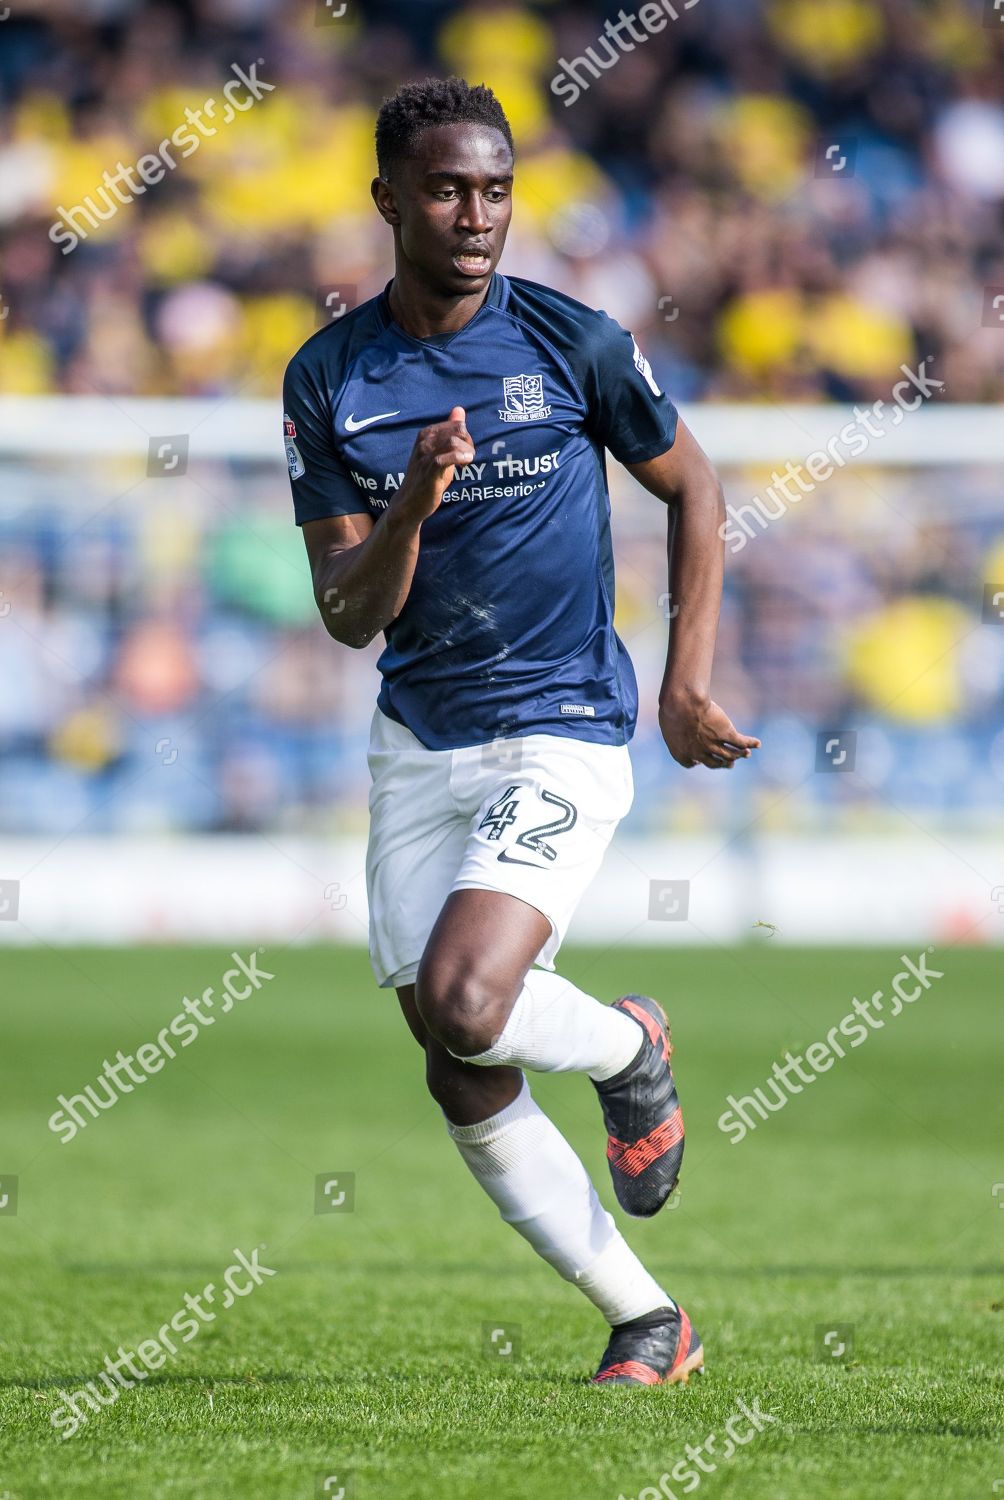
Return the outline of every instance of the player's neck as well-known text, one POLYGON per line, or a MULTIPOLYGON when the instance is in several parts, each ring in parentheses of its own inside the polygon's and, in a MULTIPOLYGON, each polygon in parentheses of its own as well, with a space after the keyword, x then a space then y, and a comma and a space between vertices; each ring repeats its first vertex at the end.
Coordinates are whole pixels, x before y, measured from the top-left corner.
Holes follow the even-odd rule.
POLYGON ((408 268, 398 266, 388 293, 389 308, 395 322, 410 336, 421 339, 439 334, 455 332, 464 327, 475 315, 483 304, 491 284, 467 296, 460 297, 444 296, 410 275, 408 268))

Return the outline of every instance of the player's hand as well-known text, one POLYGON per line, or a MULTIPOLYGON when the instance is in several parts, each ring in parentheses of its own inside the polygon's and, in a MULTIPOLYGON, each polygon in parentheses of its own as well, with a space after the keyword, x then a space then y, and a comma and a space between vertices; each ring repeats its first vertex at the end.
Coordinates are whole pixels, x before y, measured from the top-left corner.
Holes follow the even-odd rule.
POLYGON ((750 757, 753 749, 760 748, 760 739, 741 734, 734 726, 726 713, 714 701, 706 700, 684 704, 660 702, 659 719, 661 732, 673 758, 687 769, 699 764, 715 769, 731 769, 738 760, 750 757))
POLYGON ((438 509, 444 493, 454 478, 456 467, 471 462, 475 455, 474 445, 466 426, 466 414, 463 407, 456 406, 451 411, 447 420, 424 428, 418 435, 411 455, 403 484, 393 504, 393 508, 406 512, 418 521, 424 520, 438 509))

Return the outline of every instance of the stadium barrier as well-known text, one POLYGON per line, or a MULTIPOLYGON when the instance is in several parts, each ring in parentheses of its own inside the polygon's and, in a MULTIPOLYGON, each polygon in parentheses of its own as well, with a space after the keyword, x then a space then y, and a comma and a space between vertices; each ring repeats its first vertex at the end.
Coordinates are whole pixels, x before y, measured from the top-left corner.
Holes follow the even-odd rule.
MULTIPOLYGON (((191 457, 283 462, 279 402, 231 397, 188 399, 181 398, 31 397, 6 396, 0 400, 0 455, 41 453, 46 455, 145 454, 150 435, 186 434, 191 457)), ((827 447, 837 433, 860 421, 861 408, 837 404, 796 405, 702 404, 698 407, 683 403, 679 411, 716 464, 751 465, 778 462, 827 447)), ((858 454, 847 454, 847 464, 890 466, 922 464, 997 463, 1004 461, 1004 426, 999 409, 982 405, 928 405, 905 415, 858 454)))
MULTIPOLYGON (((567 941, 593 945, 735 944, 746 941, 785 944, 1004 944, 1004 860, 998 840, 973 836, 953 839, 951 850, 928 838, 907 840, 765 836, 749 847, 710 837, 667 840, 617 838, 576 915, 567 941)), ((298 944, 329 942, 366 944, 365 842, 362 838, 323 840, 269 835, 266 840, 251 836, 67 838, 56 846, 39 839, 3 840, 3 873, 24 871, 18 892, 0 882, 19 919, 0 922, 0 944, 99 944, 175 942, 298 944)))

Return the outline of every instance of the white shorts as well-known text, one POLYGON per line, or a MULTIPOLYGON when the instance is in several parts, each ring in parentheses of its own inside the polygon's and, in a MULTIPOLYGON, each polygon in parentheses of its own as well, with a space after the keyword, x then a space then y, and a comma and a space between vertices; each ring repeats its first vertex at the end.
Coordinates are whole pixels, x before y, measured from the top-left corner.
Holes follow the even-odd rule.
POLYGON ((368 759, 372 779, 367 870, 370 957, 378 983, 384 987, 413 984, 429 936, 450 891, 466 888, 491 889, 510 894, 538 909, 551 922, 551 935, 536 957, 537 964, 550 970, 578 902, 597 871, 617 825, 633 801, 633 781, 628 747, 603 745, 542 733, 453 750, 429 750, 406 728, 376 710, 372 723, 368 759))

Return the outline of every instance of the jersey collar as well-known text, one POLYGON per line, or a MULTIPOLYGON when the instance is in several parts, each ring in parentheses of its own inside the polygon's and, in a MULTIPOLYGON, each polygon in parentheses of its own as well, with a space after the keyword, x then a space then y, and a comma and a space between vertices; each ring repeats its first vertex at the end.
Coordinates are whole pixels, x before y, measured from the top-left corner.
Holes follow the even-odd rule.
POLYGON ((389 306, 389 291, 393 280, 387 283, 377 300, 377 310, 384 328, 389 329, 402 339, 420 347, 428 346, 445 347, 455 338, 471 329, 489 307, 505 308, 509 294, 509 281, 496 271, 492 276, 485 298, 475 315, 462 328, 452 332, 432 335, 426 338, 417 338, 407 333, 394 319, 389 306))

